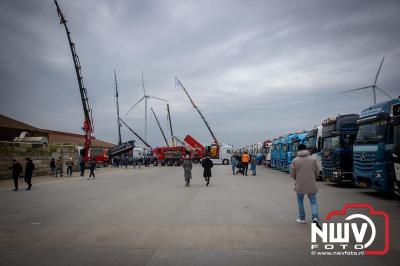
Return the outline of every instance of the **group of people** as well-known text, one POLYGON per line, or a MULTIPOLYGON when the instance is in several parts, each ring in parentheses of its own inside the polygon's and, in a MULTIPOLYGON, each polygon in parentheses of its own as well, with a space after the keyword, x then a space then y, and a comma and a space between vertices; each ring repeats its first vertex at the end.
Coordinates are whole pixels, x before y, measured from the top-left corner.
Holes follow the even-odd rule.
MULTIPOLYGON (((15 159, 12 160, 12 165, 8 168, 11 170, 14 183, 14 191, 18 191, 19 179, 23 180, 28 184, 28 188, 25 190, 31 190, 32 186, 32 178, 35 168, 36 170, 34 163, 30 158, 26 158, 25 171, 21 164, 15 159)), ((58 177, 58 175, 63 176, 63 161, 61 155, 56 161, 53 157, 50 161, 50 176, 58 177)), ((94 159, 89 158, 88 165, 90 172, 88 179, 95 179, 95 174, 94 172, 96 168, 96 163, 94 159)), ((74 163, 72 158, 69 158, 66 162, 67 172, 67 176, 72 176, 73 169, 74 163)), ((85 169, 87 168, 84 159, 82 158, 79 165, 80 167, 80 176, 84 177, 85 169)))
MULTIPOLYGON (((292 162, 290 169, 291 176, 295 179, 295 190, 297 198, 299 216, 296 221, 299 223, 305 224, 304 196, 307 195, 310 201, 312 216, 312 221, 319 226, 318 207, 316 194, 318 193, 316 182, 316 178, 320 172, 315 158, 311 156, 305 145, 301 144, 298 148, 297 156, 292 162)), ((12 166, 8 169, 12 170, 12 174, 15 188, 14 191, 18 191, 18 181, 20 177, 23 177, 28 186, 26 190, 32 189, 32 177, 35 166, 33 162, 30 158, 26 158, 25 171, 19 162, 15 159, 12 160, 12 166)), ((231 157, 232 170, 234 175, 240 173, 247 176, 248 166, 250 163, 253 175, 256 175, 256 157, 250 155, 245 150, 242 154, 236 153, 231 157)), ((203 176, 207 187, 210 183, 210 179, 212 175, 211 170, 213 162, 207 154, 201 163, 203 170, 203 176)), ((186 157, 182 165, 184 170, 185 186, 189 187, 192 176, 192 171, 193 165, 189 156, 186 157)), ((56 177, 63 174, 63 162, 60 156, 56 162, 53 157, 50 162, 51 175, 56 177)), ((92 178, 95 179, 94 171, 96 167, 96 162, 90 157, 88 164, 90 171, 88 179, 92 178)), ((72 177, 72 168, 74 164, 72 158, 66 161, 67 169, 67 175, 72 177)), ((86 168, 85 162, 82 157, 80 164, 81 176, 83 176, 86 168)))
POLYGON ((246 151, 241 152, 243 153, 235 152, 231 157, 231 163, 233 175, 241 173, 242 175, 247 176, 248 174, 248 169, 250 163, 250 167, 253 176, 257 176, 256 175, 257 160, 255 155, 251 155, 246 151))
MULTIPOLYGON (((63 160, 61 156, 57 159, 57 162, 53 157, 50 161, 50 176, 58 177, 58 173, 62 178, 63 174, 63 160)), ((74 163, 72 158, 70 158, 66 161, 67 171, 67 176, 72 176, 72 174, 74 163)))
MULTIPOLYGON (((207 187, 208 185, 209 187, 211 175, 212 177, 211 168, 213 167, 213 163, 208 154, 207 154, 201 163, 203 168, 203 176, 205 180, 206 184, 207 187)), ((190 181, 192 177, 192 173, 191 173, 193 166, 192 162, 188 154, 182 164, 184 170, 184 174, 185 182, 186 182, 185 186, 188 187, 190 186, 190 181)))
POLYGON ((14 191, 18 191, 18 181, 20 177, 23 177, 28 186, 26 190, 31 190, 32 185, 32 181, 33 171, 35 170, 35 166, 33 162, 30 158, 26 158, 25 168, 25 172, 21 164, 15 159, 12 160, 12 165, 8 168, 13 171, 12 172, 13 179, 15 188, 14 187, 14 191))
MULTIPOLYGON (((62 178, 63 174, 63 161, 61 155, 57 160, 57 161, 53 158, 51 159, 50 164, 51 173, 49 174, 52 176, 58 177, 58 173, 62 178)), ((91 158, 89 158, 88 165, 88 167, 90 171, 89 177, 88 179, 92 178, 95 179, 95 174, 94 172, 96 168, 96 161, 91 158)), ((72 158, 69 158, 66 162, 67 172, 67 176, 71 177, 72 175, 73 170, 74 162, 72 158)), ((84 177, 85 169, 87 168, 84 159, 82 158, 79 164, 80 172, 80 176, 84 177)))

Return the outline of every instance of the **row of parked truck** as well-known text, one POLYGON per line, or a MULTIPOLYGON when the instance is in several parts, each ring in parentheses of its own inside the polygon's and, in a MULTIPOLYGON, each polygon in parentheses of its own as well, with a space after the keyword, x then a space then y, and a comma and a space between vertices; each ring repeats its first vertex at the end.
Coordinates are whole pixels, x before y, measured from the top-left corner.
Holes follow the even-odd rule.
POLYGON ((273 140, 269 149, 267 157, 267 162, 270 167, 286 172, 290 172, 290 165, 297 153, 297 146, 304 143, 310 152, 317 160, 321 170, 319 179, 339 183, 351 183, 361 187, 370 187, 380 192, 391 194, 395 193, 400 195, 400 117, 400 98, 375 104, 363 110, 359 114, 346 114, 324 120, 321 125, 309 131, 298 132, 279 137, 273 140))

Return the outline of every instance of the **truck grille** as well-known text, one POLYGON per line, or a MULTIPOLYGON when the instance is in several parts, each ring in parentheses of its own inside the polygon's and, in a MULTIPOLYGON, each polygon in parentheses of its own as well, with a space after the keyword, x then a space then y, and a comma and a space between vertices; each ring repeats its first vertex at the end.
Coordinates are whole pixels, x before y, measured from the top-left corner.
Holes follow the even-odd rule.
POLYGON ((376 157, 375 152, 354 152, 353 155, 353 161, 355 174, 358 176, 367 177, 371 177, 373 173, 375 161, 376 157))
POLYGON ((329 159, 325 157, 322 157, 322 171, 324 176, 327 176, 332 177, 333 163, 333 157, 332 155, 330 159, 329 159))

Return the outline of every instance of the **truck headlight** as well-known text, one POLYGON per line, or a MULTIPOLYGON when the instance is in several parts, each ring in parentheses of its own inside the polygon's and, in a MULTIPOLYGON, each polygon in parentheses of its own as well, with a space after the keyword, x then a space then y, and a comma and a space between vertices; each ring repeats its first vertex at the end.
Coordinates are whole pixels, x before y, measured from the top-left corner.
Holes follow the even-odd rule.
POLYGON ((375 174, 374 173, 376 179, 380 179, 382 176, 382 171, 376 171, 375 174))

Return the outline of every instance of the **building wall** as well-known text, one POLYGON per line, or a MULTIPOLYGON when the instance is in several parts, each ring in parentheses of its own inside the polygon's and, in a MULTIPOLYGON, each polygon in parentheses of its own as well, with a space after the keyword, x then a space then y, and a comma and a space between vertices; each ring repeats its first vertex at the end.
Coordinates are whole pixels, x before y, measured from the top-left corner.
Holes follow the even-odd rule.
POLYGON ((11 171, 9 167, 12 163, 12 159, 17 159, 21 163, 24 168, 27 156, 32 159, 36 169, 34 172, 34 176, 44 175, 48 175, 50 171, 49 163, 52 157, 56 159, 60 156, 63 158, 64 172, 66 171, 65 161, 69 158, 73 158, 75 167, 75 172, 78 168, 78 151, 74 145, 53 145, 10 142, 0 141, 0 179, 7 179, 11 178, 11 171))

